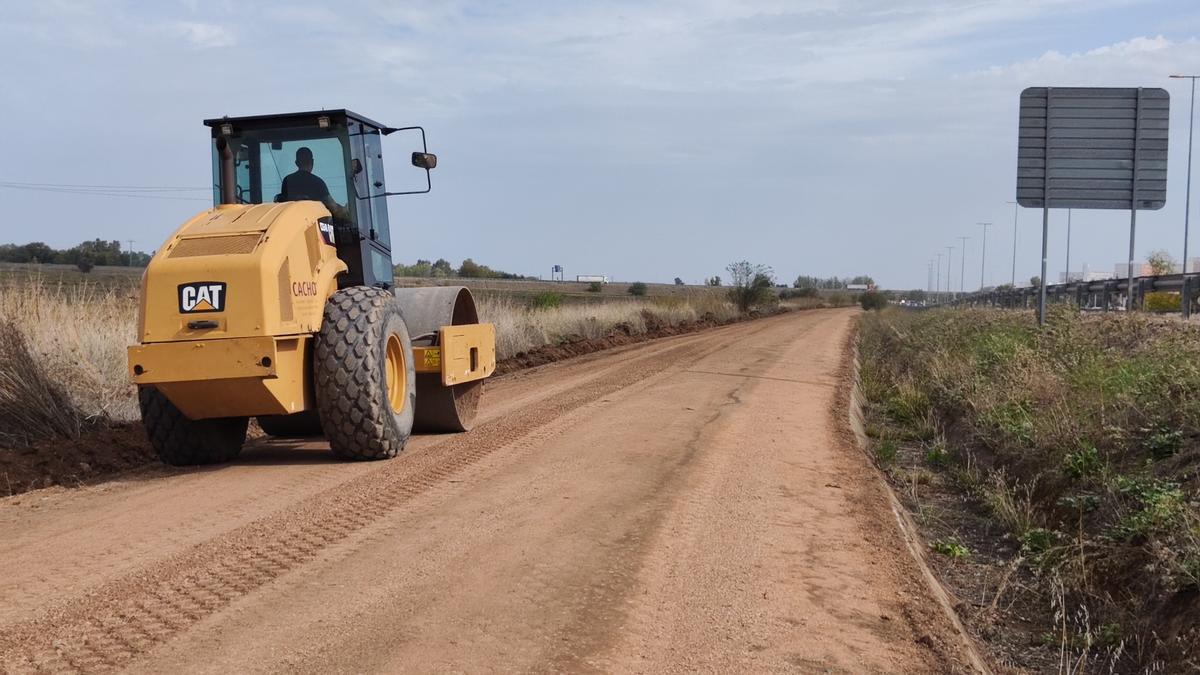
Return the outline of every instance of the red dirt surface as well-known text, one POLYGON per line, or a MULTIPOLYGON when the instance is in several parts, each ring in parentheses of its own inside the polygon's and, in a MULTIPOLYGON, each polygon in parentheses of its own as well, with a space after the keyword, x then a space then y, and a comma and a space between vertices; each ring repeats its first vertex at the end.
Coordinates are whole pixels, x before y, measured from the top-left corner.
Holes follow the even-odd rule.
POLYGON ((113 425, 94 426, 77 439, 56 439, 38 442, 27 448, 0 448, 0 494, 14 495, 30 490, 58 485, 77 486, 155 461, 155 455, 148 442, 140 423, 125 423, 113 425))
POLYGON ((416 436, 399 458, 384 462, 337 462, 321 441, 257 440, 232 464, 184 470, 150 467, 128 478, 81 490, 49 490, 0 502, 0 672, 53 671, 206 672, 721 672, 954 673, 968 669, 905 547, 881 484, 863 453, 839 438, 848 421, 837 396, 844 388, 845 340, 856 310, 799 312, 616 349, 523 371, 488 382, 478 424, 472 433, 416 436))

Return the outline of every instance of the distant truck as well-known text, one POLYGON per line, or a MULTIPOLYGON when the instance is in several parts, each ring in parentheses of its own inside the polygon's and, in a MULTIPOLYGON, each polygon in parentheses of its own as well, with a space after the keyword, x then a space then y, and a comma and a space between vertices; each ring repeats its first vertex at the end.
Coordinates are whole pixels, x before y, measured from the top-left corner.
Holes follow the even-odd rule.
POLYGON ((577 275, 576 280, 578 282, 597 282, 603 284, 609 283, 609 277, 601 275, 577 275))

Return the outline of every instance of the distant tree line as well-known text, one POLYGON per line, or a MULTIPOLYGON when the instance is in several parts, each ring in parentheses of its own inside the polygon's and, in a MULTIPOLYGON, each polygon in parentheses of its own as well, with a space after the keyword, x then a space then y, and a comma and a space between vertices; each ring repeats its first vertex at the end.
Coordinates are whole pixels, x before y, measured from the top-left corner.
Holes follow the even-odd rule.
POLYGON ((799 289, 810 288, 826 290, 833 290, 844 289, 849 285, 861 285, 874 286, 874 280, 869 276, 861 275, 850 278, 829 277, 825 278, 803 275, 799 275, 793 283, 793 287, 799 289))
POLYGON ((412 265, 399 264, 394 267, 394 275, 401 277, 448 278, 464 278, 521 279, 530 279, 531 277, 495 270, 487 266, 475 262, 469 258, 462 261, 461 265, 456 268, 447 260, 440 258, 434 261, 419 259, 412 265))
POLYGON ((89 269, 96 265, 145 267, 148 263, 152 255, 138 251, 130 252, 122 250, 121 241, 87 240, 69 249, 55 249, 42 242, 34 242, 20 245, 14 244, 0 244, 0 262, 22 263, 70 264, 89 269))

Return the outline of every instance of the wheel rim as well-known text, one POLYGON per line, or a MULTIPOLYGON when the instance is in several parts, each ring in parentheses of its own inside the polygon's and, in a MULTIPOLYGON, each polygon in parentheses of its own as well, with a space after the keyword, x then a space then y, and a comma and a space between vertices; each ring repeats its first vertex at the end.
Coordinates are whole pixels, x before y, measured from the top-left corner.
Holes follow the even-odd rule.
POLYGON ((388 401, 393 412, 399 414, 404 408, 406 400, 407 376, 406 357, 401 340, 398 335, 393 334, 388 337, 386 352, 386 380, 388 401))

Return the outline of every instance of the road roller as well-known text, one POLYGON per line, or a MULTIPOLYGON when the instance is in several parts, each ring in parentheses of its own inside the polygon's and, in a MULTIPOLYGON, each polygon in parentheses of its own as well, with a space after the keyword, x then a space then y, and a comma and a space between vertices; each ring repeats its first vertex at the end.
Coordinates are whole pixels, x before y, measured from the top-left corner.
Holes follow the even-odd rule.
POLYGON ((226 462, 241 452, 252 417, 268 436, 325 436, 334 455, 350 460, 388 459, 400 452, 413 432, 464 432, 474 423, 484 380, 495 371, 495 329, 479 321, 472 294, 463 287, 394 288, 387 196, 429 193, 437 157, 429 152, 422 127, 388 127, 345 109, 204 120, 212 135, 213 206, 184 222, 155 253, 141 281, 136 344, 128 349, 129 374, 138 391, 141 416, 151 444, 161 460, 174 466, 226 462), (383 164, 383 139, 401 131, 414 149, 404 190, 388 191, 383 164))

